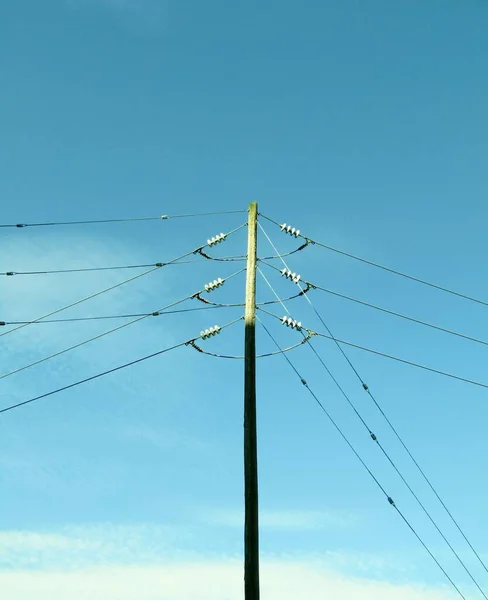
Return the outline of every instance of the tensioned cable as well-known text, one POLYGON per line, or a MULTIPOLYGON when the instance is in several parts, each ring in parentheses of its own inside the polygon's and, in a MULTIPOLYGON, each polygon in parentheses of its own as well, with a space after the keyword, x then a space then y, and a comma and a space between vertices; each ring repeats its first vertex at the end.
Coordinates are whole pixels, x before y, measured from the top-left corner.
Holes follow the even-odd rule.
MULTIPOLYGON (((352 451, 373 480, 386 497, 389 503, 398 513, 442 572, 459 595, 465 600, 466 598, 434 555, 427 545, 397 506, 392 498, 388 494, 385 489, 367 465, 353 445, 316 395, 294 365, 287 354, 282 354, 301 382, 307 389, 331 423, 352 451)), ((258 320, 278 349, 282 349, 274 337, 257 315, 258 320)))
MULTIPOLYGON (((396 357, 347 342, 341 341, 334 337, 332 333, 318 312, 313 305, 309 297, 305 296, 307 300, 316 314, 327 330, 329 335, 319 334, 321 337, 325 337, 333 340, 341 352, 365 390, 375 405, 377 409, 383 417, 426 482, 467 544, 482 566, 488 572, 487 566, 473 546, 459 524, 450 511, 431 482, 429 478, 411 452, 393 424, 388 417, 379 403, 346 354, 341 347, 341 343, 354 347, 429 371, 461 381, 482 387, 488 388, 488 385, 461 377, 396 357)), ((270 244, 276 253, 278 252, 275 246, 260 224, 258 223, 261 229, 267 238, 270 244)), ((286 262, 282 260, 285 267, 288 270, 286 262)), ((297 286, 301 289, 301 285, 297 286)))
MULTIPOLYGON (((368 424, 330 370, 311 342, 309 342, 309 346, 350 407, 361 422, 371 438, 377 445, 382 453, 391 465, 427 517, 472 581, 486 600, 488 599, 480 585, 438 525, 419 497, 408 482, 368 424)), ((278 295, 271 284, 262 273, 259 268, 260 273, 264 278, 274 295, 279 299, 278 295)), ((305 329, 308 335, 301 343, 308 341, 313 333, 305 329)), ((281 302, 286 312, 290 313, 283 301, 281 302)), ((304 333, 300 325, 299 330, 302 334, 304 333)))
MULTIPOLYGON (((197 337, 175 345, 168 348, 151 354, 111 369, 68 385, 30 399, 11 405, 0 410, 0 414, 26 405, 55 394, 77 386, 101 377, 128 367, 173 350, 187 345, 196 340, 202 337, 201 335, 197 337)), ((234 324, 242 319, 242 317, 239 318, 219 328, 222 330, 234 324)))
POLYGON ((69 221, 35 223, 1 224, 0 225, 1 228, 14 228, 35 227, 50 226, 67 225, 90 224, 118 223, 125 222, 149 221, 154 220, 166 220, 178 218, 186 218, 203 216, 207 216, 245 213, 245 210, 234 210, 232 211, 221 211, 168 215, 164 215, 152 217, 122 218, 69 221))
MULTIPOLYGON (((352 347, 361 350, 396 361, 405 364, 431 372, 469 384, 488 389, 488 384, 459 376, 420 364, 385 353, 351 342, 325 334, 319 332, 313 331, 314 335, 337 342, 337 343, 352 347)), ((266 310, 261 308, 262 311, 272 316, 281 321, 280 317, 266 310)))
MULTIPOLYGON (((367 302, 362 300, 345 295, 309 282, 304 279, 299 280, 311 289, 316 289, 346 300, 386 313, 436 330, 474 342, 484 345, 488 345, 488 341, 475 338, 459 332, 438 326, 434 324, 411 317, 367 302)), ((266 262, 262 263, 269 267, 281 273, 281 270, 273 265, 266 262)))
MULTIPOLYGON (((133 320, 118 326, 112 329, 95 336, 57 352, 22 367, 16 369, 0 376, 0 380, 15 374, 46 361, 91 342, 99 339, 145 319, 150 316, 159 316, 159 314, 164 314, 164 310, 180 304, 194 298, 195 293, 184 298, 171 303, 151 313, 147 313, 133 320)), ((226 278, 226 280, 230 279, 245 271, 245 269, 241 269, 226 278)))
MULTIPOLYGON (((28 271, 12 271, 0 272, 0 276, 37 275, 62 274, 119 270, 156 267, 160 268, 169 265, 191 264, 202 263, 202 259, 193 259, 189 260, 180 260, 176 262, 171 262, 167 263, 163 262, 128 265, 122 265, 103 267, 94 267, 44 270, 28 271)), ((212 257, 205 253, 199 252, 202 257, 206 259, 221 262, 242 262, 247 260, 247 256, 236 256, 212 257)), ((292 255, 306 247, 307 243, 292 251, 281 255, 285 257, 292 255)), ((281 258, 277 256, 268 256, 258 259, 261 261, 268 261, 281 258)))
MULTIPOLYGON (((374 262, 350 253, 346 252, 299 234, 298 236, 306 240, 311 243, 347 257, 402 277, 461 298, 486 306, 488 306, 488 302, 482 300, 474 297, 433 283, 410 275, 392 268, 374 262)), ((281 228, 280 224, 274 220, 260 213, 262 217, 281 228)))
MULTIPOLYGON (((101 295, 146 275, 159 269, 161 267, 155 267, 126 280, 84 298, 73 303, 51 312, 40 317, 34 320, 36 322, 44 319, 80 304, 101 295)), ((201 249, 209 245, 209 241, 208 243, 182 255, 164 264, 166 266, 176 262, 179 260, 196 253, 201 249)), ((7 331, 0 334, 0 337, 9 334, 22 328, 28 326, 28 324, 24 324, 7 331)), ((247 222, 224 235, 227 237, 241 229, 247 226, 247 222)))
POLYGON ((244 306, 244 303, 239 305, 211 304, 204 306, 170 311, 146 313, 139 313, 119 315, 96 316, 92 317, 84 317, 65 319, 58 319, 38 321, 0 321, 0 326, 4 326, 24 324, 42 324, 65 323, 90 321, 99 320, 122 319, 124 318, 145 317, 185 313, 221 308, 225 308, 239 306, 244 306))
POLYGON ((144 264, 101 267, 74 268, 72 269, 57 269, 33 271, 13 271, 1 272, 0 276, 32 275, 59 274, 72 273, 91 272, 102 271, 117 270, 141 268, 157 267, 160 268, 168 265, 191 264, 203 262, 199 259, 195 259, 191 260, 181 260, 183 261, 165 263, 163 262, 144 264))

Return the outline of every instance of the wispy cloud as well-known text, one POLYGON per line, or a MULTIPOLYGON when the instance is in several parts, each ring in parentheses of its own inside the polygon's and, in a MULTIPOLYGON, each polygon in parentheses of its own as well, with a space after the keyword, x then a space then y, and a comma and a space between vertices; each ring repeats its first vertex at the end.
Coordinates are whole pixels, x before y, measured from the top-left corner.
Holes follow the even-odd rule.
MULTIPOLYGON (((101 523, 97 525, 72 526, 49 532, 29 531, 0 531, 0 588, 8 600, 27 600, 34 596, 39 600, 46 600, 58 597, 68 600, 154 600, 159 597, 174 600, 240 600, 242 596, 243 572, 242 561, 223 555, 207 556, 183 549, 193 547, 195 541, 190 529, 141 523, 118 525, 101 523)), ((322 555, 282 557, 262 556, 261 578, 263 594, 270 600, 323 599, 325 591, 331 600, 347 600, 358 597, 368 600, 449 600, 454 597, 445 585, 427 586, 414 583, 393 583, 394 571, 386 568, 387 559, 364 560, 359 564, 357 555, 344 553, 337 555, 327 553, 322 555), (379 578, 377 568, 380 562, 384 568, 379 578)))
MULTIPOLYGON (((243 595, 243 570, 240 562, 223 559, 219 561, 195 561, 146 567, 124 567, 116 566, 68 572, 30 572, 26 571, 0 572, 0 585, 6 598, 10 600, 29 600, 34 596, 39 600, 51 600, 56 597, 65 600, 143 600, 169 599, 174 600, 240 600, 243 595)), ((448 600, 454 597, 445 587, 431 588, 415 585, 396 585, 386 582, 371 582, 363 579, 347 578, 304 562, 266 561, 262 561, 261 580, 262 593, 269 600, 295 600, 300 597, 309 600, 322 600, 325 596, 333 600, 349 600, 356 597, 365 600, 448 600)))
POLYGON ((149 564, 166 559, 173 552, 181 552, 178 547, 189 542, 187 533, 180 527, 141 523, 130 525, 116 525, 107 523, 64 527, 56 531, 0 531, 0 567, 4 569, 36 569, 40 570, 82 568, 114 564, 149 564))

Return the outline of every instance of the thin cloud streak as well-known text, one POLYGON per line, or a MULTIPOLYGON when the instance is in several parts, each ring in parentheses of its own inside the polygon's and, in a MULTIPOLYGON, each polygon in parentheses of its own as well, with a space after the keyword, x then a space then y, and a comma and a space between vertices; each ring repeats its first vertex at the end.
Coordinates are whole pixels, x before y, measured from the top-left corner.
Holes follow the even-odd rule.
MULTIPOLYGON (((170 598, 174 600, 213 600, 220 598, 227 600, 241 600, 243 593, 243 571, 241 562, 223 559, 218 561, 196 561, 148 567, 114 566, 67 572, 32 572, 24 571, 0 572, 0 586, 9 600, 29 600, 34 596, 39 600, 51 600, 55 597, 71 600, 151 600, 158 598, 170 598)), ((348 600, 359 597, 363 600, 449 600, 454 597, 445 587, 432 588, 415 585, 397 585, 387 582, 374 582, 363 579, 347 578, 305 562, 267 561, 262 561, 261 578, 263 596, 270 600, 295 600, 300 597, 309 600, 322 600, 325 596, 330 600, 348 600)))

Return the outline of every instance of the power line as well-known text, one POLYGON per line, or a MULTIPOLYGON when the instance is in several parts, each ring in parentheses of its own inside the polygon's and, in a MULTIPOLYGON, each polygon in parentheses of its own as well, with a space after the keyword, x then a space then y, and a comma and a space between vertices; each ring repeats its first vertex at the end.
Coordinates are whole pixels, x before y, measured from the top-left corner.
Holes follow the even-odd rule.
POLYGON ((90 272, 116 270, 143 268, 156 267, 160 268, 165 266, 195 263, 201 263, 202 261, 198 259, 192 260, 185 260, 174 262, 169 262, 167 263, 161 262, 145 264, 127 265, 103 267, 94 267, 82 268, 64 269, 43 270, 33 271, 13 271, 1 272, 0 276, 32 275, 58 274, 90 272))
MULTIPOLYGON (((382 453, 391 465, 431 523, 442 538, 462 567, 486 600, 488 599, 480 585, 438 525, 419 497, 408 482, 391 457, 351 400, 347 393, 343 389, 313 345, 309 340, 312 334, 308 330, 307 336, 301 343, 309 341, 309 345, 315 355, 346 401, 366 430, 369 436, 376 444, 382 453)), ((274 295, 279 298, 277 293, 259 268, 260 275, 264 278, 274 295)), ((290 314, 284 302, 281 302, 286 312, 290 314)), ((303 331, 300 325, 300 330, 303 335, 303 331)))
MULTIPOLYGON (((345 295, 309 282, 306 280, 301 280, 304 284, 309 286, 312 289, 317 289, 340 298, 377 310, 381 312, 407 320, 433 329, 477 343, 488 346, 488 341, 483 340, 469 336, 465 334, 441 327, 431 323, 417 319, 401 313, 381 307, 353 297, 345 295)), ((276 267, 266 262, 262 262, 267 266, 279 272, 282 272, 276 267)))
MULTIPOLYGON (((365 390, 408 455, 442 506, 453 523, 461 534, 465 541, 487 573, 488 571, 487 566, 473 546, 457 521, 447 507, 430 480, 415 458, 373 394, 352 363, 340 344, 342 343, 377 354, 414 366, 452 378, 483 387, 488 388, 488 385, 483 384, 463 378, 395 357, 339 340, 335 338, 320 314, 313 305, 309 297, 305 295, 306 299, 326 329, 329 335, 321 334, 317 334, 333 340, 365 390)), ((278 252, 273 243, 260 224, 258 224, 276 253, 278 252)), ((282 259, 286 269, 288 270, 286 262, 282 259)), ((298 288, 302 289, 299 283, 298 288)))
MULTIPOLYGON (((488 302, 482 300, 474 297, 433 283, 416 277, 358 256, 333 247, 304 236, 301 234, 297 235, 312 244, 319 246, 336 253, 391 273, 427 286, 467 300, 486 306, 488 306, 488 302)), ((263 214, 259 215, 281 228, 281 225, 277 222, 263 214)))
POLYGON ((221 215, 245 213, 247 211, 241 210, 235 210, 231 211, 223 211, 167 215, 148 217, 124 218, 101 219, 89 220, 67 221, 52 222, 32 223, 4 224, 0 224, 0 228, 15 228, 36 227, 85 224, 104 224, 111 223, 134 222, 158 220, 166 220, 180 218, 221 215))
MULTIPOLYGON (((102 267, 71 268, 67 269, 59 269, 39 270, 17 271, 11 270, 4 272, 0 272, 0 276, 37 275, 62 274, 91 272, 145 268, 156 267, 160 268, 166 266, 173 265, 203 263, 201 259, 192 259, 188 260, 183 260, 166 262, 146 263, 141 264, 121 265, 102 267)), ((198 252, 204 259, 220 262, 246 262, 247 256, 235 256, 213 257, 200 250, 198 252)), ((294 254, 302 250, 308 246, 308 242, 299 247, 282 255, 283 258, 294 254)), ((282 257, 276 256, 268 256, 258 259, 262 261, 269 261, 277 259, 282 257)))
MULTIPOLYGON (((39 321, 73 307, 119 287, 155 271, 161 267, 155 267, 130 278, 84 298, 61 308, 44 315, 34 320, 34 322, 39 321)), ((206 244, 182 255, 164 264, 164 266, 167 266, 198 252, 198 251, 212 244, 212 240, 209 240, 206 244)), ((1 333, 0 337, 11 333, 29 325, 32 323, 19 325, 19 326, 6 332, 1 333)), ((227 233, 223 239, 243 228, 247 225, 243 224, 227 233)))
POLYGON ((466 378, 447 372, 446 372, 404 359, 385 353, 337 338, 331 335, 315 332, 313 333, 316 335, 328 339, 341 344, 361 350, 408 365, 431 372, 469 384, 488 389, 488 384, 487 384, 466 378))
MULTIPOLYGON (((465 600, 466 598, 441 564, 402 512, 397 506, 392 498, 388 494, 385 489, 359 454, 353 445, 316 395, 294 365, 287 354, 282 354, 299 379, 302 384, 308 391, 334 427, 349 447, 381 491, 385 496, 390 504, 398 513, 428 553, 459 595, 465 600)), ((282 349, 274 337, 264 324, 258 317, 260 323, 279 350, 282 349)))
MULTIPOLYGON (((171 303, 163 307, 152 313, 147 313, 133 320, 118 326, 112 329, 95 336, 38 360, 4 374, 0 376, 0 380, 47 361, 86 344, 99 339, 120 330, 144 319, 150 316, 158 316, 164 313, 165 310, 172 307, 194 298, 196 294, 192 294, 184 298, 171 303)), ((226 278, 228 280, 245 271, 245 269, 242 269, 231 275, 226 278)), ((203 293, 201 289, 198 293, 203 293)))
MULTIPOLYGON (((0 414, 7 412, 61 392, 70 389, 101 377, 123 369, 157 356, 161 355, 170 351, 187 345, 196 340, 202 338, 201 334, 200 336, 172 346, 163 350, 145 356, 95 375, 49 392, 4 408, 0 410, 0 414)), ((221 327, 220 331, 243 319, 241 317, 221 327)))
MULTIPOLYGON (((303 295, 327 331, 328 335, 320 333, 314 332, 318 336, 334 341, 340 351, 361 383, 365 385, 360 375, 342 348, 342 344, 391 359, 412 366, 432 372, 477 386, 488 388, 488 384, 486 384, 465 378, 410 361, 403 359, 350 342, 336 338, 331 331, 317 310, 313 305, 308 295, 303 295)), ((277 253, 276 247, 260 224, 258 225, 277 253)), ((285 267, 288 270, 286 262, 282 260, 285 267)), ((298 286, 301 289, 300 283, 298 286)))
POLYGON ((224 308, 238 306, 243 306, 243 304, 230 305, 220 304, 211 304, 211 305, 171 311, 160 312, 156 311, 151 313, 140 313, 117 315, 112 315, 63 319, 59 319, 36 321, 0 321, 0 326, 40 324, 66 323, 77 322, 117 319, 141 317, 159 316, 173 314, 186 313, 219 308, 224 308))

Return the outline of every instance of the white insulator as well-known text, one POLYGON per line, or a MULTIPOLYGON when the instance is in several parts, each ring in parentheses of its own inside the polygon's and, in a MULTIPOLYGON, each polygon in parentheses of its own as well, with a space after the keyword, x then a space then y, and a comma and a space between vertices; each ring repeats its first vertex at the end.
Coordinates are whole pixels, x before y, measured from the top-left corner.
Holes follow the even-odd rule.
POLYGON ((285 315, 280 319, 282 324, 292 328, 292 329, 296 329, 301 332, 302 327, 302 323, 295 320, 285 315))
POLYGON ((221 327, 217 325, 209 328, 201 332, 201 337, 202 339, 206 339, 220 333, 221 329, 221 327))
POLYGON ((298 284, 301 278, 302 277, 298 274, 294 272, 292 272, 288 269, 285 268, 280 271, 282 276, 284 276, 289 279, 293 281, 294 283, 298 284))
POLYGON ((206 284, 205 283, 204 290, 208 292, 212 291, 217 288, 222 286, 224 284, 225 280, 219 277, 219 278, 212 281, 206 284))
POLYGON ((290 225, 285 224, 284 222, 280 227, 281 231, 282 231, 288 234, 297 238, 298 238, 300 234, 300 230, 295 228, 290 225))
POLYGON ((225 240, 226 238, 226 234, 222 233, 220 233, 210 239, 207 240, 207 244, 210 246, 212 246, 216 244, 225 240))

